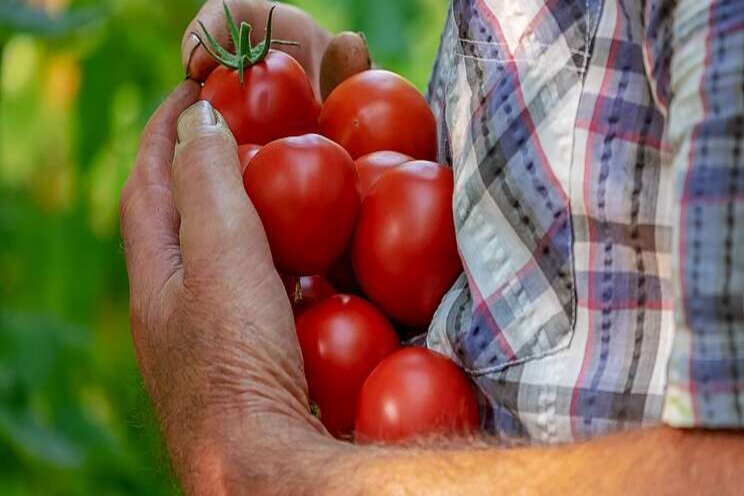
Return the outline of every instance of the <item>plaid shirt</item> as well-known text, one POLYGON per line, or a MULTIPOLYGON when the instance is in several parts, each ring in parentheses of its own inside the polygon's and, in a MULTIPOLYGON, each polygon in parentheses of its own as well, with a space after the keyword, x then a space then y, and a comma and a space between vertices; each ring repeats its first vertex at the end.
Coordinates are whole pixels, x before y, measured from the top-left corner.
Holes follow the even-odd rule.
POLYGON ((744 2, 740 0, 453 0, 428 94, 440 126, 440 160, 452 164, 455 173, 454 220, 465 271, 439 307, 426 339, 428 346, 450 356, 472 375, 484 396, 485 428, 505 440, 525 439, 540 443, 557 443, 664 421, 675 426, 744 427, 744 2))

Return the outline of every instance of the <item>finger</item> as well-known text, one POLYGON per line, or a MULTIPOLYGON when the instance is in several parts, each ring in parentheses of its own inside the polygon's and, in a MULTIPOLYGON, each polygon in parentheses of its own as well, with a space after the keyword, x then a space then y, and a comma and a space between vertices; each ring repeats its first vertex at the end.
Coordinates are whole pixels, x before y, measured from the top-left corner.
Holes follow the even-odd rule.
POLYGON ((244 189, 240 172, 237 145, 222 116, 205 101, 200 101, 188 109, 180 118, 178 124, 178 143, 173 164, 173 184, 176 206, 181 217, 180 241, 185 270, 189 271, 189 266, 210 266, 215 261, 230 270, 245 262, 246 257, 255 257, 259 265, 270 261, 267 241, 258 216, 244 189))
MULTIPOLYGON (((204 81, 217 64, 201 45, 199 39, 204 40, 204 34, 198 22, 202 23, 220 45, 234 51, 227 26, 222 0, 210 0, 202 8, 195 19, 187 27, 182 43, 182 62, 187 76, 197 81, 204 81)), ((274 47, 293 56, 305 69, 312 81, 316 82, 319 62, 313 58, 314 46, 318 43, 327 44, 326 33, 314 28, 314 22, 306 13, 292 6, 278 4, 274 15, 273 38, 299 42, 301 47, 281 46, 274 47)), ((273 4, 262 0, 234 0, 226 2, 238 26, 242 22, 249 22, 253 27, 251 39, 254 46, 265 38, 265 27, 270 9, 273 4)))
POLYGON ((320 87, 322 99, 325 100, 339 84, 356 74, 370 69, 372 65, 366 38, 363 33, 349 32, 343 32, 336 35, 330 42, 323 56, 320 67, 320 87))
POLYGON ((121 218, 121 229, 132 293, 145 296, 163 284, 181 264, 178 246, 178 218, 170 186, 170 172, 176 139, 176 122, 181 112, 196 100, 199 91, 198 84, 188 81, 181 84, 153 115, 144 131, 133 171, 122 191, 120 206, 121 218))
MULTIPOLYGON (((182 62, 187 76, 197 81, 204 81, 217 64, 200 44, 200 39, 204 39, 204 34, 199 23, 200 21, 220 45, 230 51, 234 50, 228 30, 222 1, 209 0, 202 7, 194 20, 190 23, 185 32, 182 42, 182 62)), ((226 3, 238 25, 244 21, 250 22, 249 16, 254 8, 253 2, 229 0, 226 3)))

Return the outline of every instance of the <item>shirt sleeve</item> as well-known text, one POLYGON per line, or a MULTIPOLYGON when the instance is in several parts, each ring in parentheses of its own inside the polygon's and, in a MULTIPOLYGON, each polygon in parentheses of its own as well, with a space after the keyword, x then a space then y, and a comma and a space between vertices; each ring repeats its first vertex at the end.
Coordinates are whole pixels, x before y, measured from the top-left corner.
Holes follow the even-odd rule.
POLYGON ((675 335, 669 363, 667 387, 663 418, 667 424, 678 427, 744 428, 744 3, 740 0, 650 0, 645 7, 645 32, 644 57, 655 98, 667 117, 667 136, 673 156, 675 191, 673 271, 675 287, 675 335))

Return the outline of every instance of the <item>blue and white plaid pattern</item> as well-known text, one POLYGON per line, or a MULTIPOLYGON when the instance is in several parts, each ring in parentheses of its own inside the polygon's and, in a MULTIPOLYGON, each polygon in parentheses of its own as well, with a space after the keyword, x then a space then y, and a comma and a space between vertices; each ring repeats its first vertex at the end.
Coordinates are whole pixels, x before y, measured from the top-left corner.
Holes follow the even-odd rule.
POLYGON ((744 34, 744 2, 700 0, 453 0, 428 95, 440 123, 440 159, 453 165, 455 176, 454 220, 465 271, 438 309, 426 340, 429 346, 452 357, 473 376, 487 400, 485 428, 504 439, 554 443, 660 422, 662 418, 674 425, 744 427, 744 34))

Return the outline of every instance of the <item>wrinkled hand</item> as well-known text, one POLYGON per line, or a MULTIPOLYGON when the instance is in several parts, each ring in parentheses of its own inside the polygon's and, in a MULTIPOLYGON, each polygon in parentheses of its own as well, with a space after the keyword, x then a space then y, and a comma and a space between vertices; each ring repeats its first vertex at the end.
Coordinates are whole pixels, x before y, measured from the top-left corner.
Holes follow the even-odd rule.
POLYGON ((256 434, 281 424, 276 431, 291 443, 292 426, 322 434, 322 426, 309 414, 306 385, 289 302, 272 260, 262 225, 242 186, 235 142, 220 116, 204 101, 192 106, 179 118, 179 114, 196 100, 199 89, 195 82, 184 82, 153 116, 144 133, 134 169, 123 190, 121 201, 121 223, 130 282, 131 327, 137 356, 147 388, 154 403, 179 474, 209 469, 209 473, 197 480, 225 478, 227 453, 239 443, 241 449, 255 448, 256 434))

